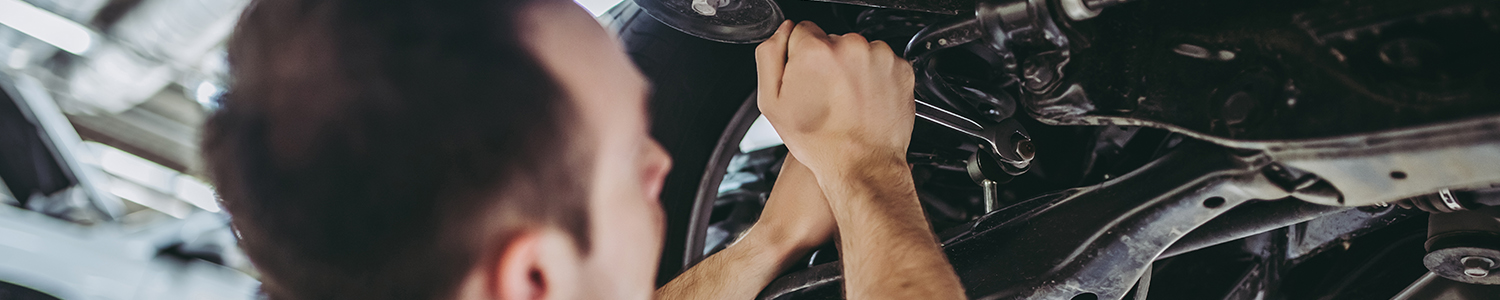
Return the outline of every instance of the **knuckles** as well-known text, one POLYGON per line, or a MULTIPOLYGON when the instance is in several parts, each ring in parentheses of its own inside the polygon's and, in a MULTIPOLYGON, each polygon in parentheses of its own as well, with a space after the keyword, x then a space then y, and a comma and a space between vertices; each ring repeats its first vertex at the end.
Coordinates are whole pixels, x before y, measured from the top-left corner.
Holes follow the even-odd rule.
POLYGON ((765 56, 769 55, 774 54, 777 48, 782 48, 772 44, 779 44, 780 42, 774 39, 772 39, 764 42, 757 46, 755 50, 756 55, 761 56, 765 56))
POLYGON ((844 40, 849 43, 862 44, 866 44, 870 43, 866 38, 861 35, 857 33, 849 33, 839 36, 844 40))

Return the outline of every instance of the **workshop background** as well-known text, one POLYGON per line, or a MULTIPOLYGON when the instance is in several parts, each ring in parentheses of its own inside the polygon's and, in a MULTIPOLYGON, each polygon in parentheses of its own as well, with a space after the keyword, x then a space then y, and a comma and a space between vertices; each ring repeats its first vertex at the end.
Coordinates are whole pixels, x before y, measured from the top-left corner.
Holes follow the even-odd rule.
MULTIPOLYGON (((206 180, 198 149, 200 128, 228 81, 224 47, 247 0, 0 0, 0 128, 0 172, 0 244, 0 299, 256 299, 259 284, 254 269, 236 246, 234 235, 206 180)), ((580 0, 579 4, 598 17, 621 0, 580 0)))

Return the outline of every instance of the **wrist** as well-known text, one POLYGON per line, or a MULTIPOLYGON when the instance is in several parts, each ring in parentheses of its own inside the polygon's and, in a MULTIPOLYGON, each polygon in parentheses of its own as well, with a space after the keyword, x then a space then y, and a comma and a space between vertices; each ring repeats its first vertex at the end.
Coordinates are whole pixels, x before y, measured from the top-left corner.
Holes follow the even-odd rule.
POLYGON ((774 254, 787 260, 795 259, 821 244, 822 240, 814 241, 809 237, 810 233, 798 233, 796 226, 781 226, 784 224, 774 224, 758 223, 746 232, 740 243, 752 248, 774 254))
POLYGON ((911 169, 907 164, 904 156, 893 158, 862 160, 824 174, 816 174, 820 187, 826 193, 830 204, 848 199, 864 199, 857 196, 869 193, 886 194, 895 191, 914 191, 914 185, 912 181, 911 169))

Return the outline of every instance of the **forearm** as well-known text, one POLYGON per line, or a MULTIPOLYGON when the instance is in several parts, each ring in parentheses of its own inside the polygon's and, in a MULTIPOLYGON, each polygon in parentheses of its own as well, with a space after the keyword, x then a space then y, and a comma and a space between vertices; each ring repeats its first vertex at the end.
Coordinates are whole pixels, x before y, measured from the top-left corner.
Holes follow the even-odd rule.
POLYGON ((773 237, 756 234, 755 229, 751 230, 744 239, 697 264, 655 292, 658 299, 664 300, 683 299, 752 299, 775 278, 778 273, 793 264, 806 251, 787 245, 779 245, 773 237))
POLYGON ((788 268, 813 248, 826 242, 835 230, 834 220, 813 173, 793 156, 788 155, 760 218, 743 239, 700 263, 657 291, 658 299, 752 299, 782 271, 788 268))
POLYGON ((819 179, 828 198, 842 236, 842 250, 847 294, 850 299, 964 299, 964 292, 951 265, 947 261, 922 212, 909 171, 903 164, 893 166, 865 168, 861 171, 835 175, 819 179))

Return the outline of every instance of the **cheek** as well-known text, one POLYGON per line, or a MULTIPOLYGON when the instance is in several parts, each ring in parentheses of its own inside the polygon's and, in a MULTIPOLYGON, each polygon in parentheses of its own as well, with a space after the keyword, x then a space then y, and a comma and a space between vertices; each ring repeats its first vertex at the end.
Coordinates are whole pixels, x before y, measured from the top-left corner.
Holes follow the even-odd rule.
POLYGON ((599 244, 597 248, 601 256, 613 256, 600 263, 618 266, 618 270, 626 270, 648 278, 653 277, 659 258, 664 231, 664 213, 654 191, 660 190, 661 181, 643 177, 641 166, 634 154, 629 157, 617 157, 615 162, 626 162, 622 164, 600 168, 607 171, 598 178, 594 199, 593 218, 596 222, 591 225, 596 235, 595 239, 599 244))
POLYGON ((662 213, 654 201, 622 195, 613 198, 599 199, 594 211, 592 238, 594 245, 589 264, 601 277, 593 285, 599 295, 598 299, 649 299, 654 291, 654 281, 660 257, 663 236, 662 213))
POLYGON ((658 242, 664 229, 664 214, 663 209, 658 199, 650 196, 648 192, 632 186, 621 186, 625 187, 598 200, 605 203, 601 205, 599 211, 601 222, 597 227, 601 230, 628 237, 631 243, 647 244, 654 242, 650 238, 658 242))

